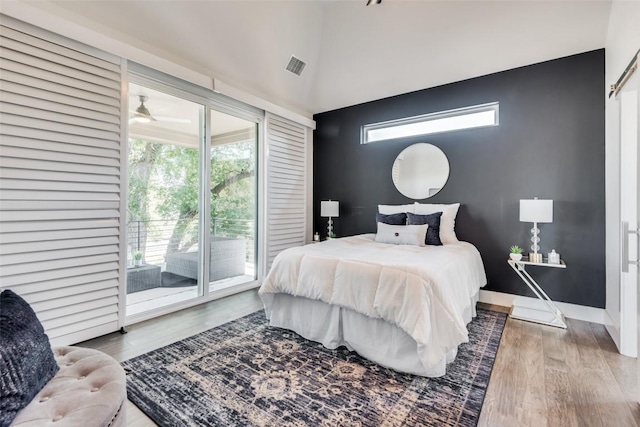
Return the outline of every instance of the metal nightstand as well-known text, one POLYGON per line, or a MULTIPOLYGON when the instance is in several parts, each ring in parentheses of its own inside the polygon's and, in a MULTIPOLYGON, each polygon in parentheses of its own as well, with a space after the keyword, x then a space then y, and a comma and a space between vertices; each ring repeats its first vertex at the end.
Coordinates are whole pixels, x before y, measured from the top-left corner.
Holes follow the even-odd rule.
POLYGON ((544 302, 548 310, 542 310, 534 308, 519 306, 514 304, 510 311, 509 316, 513 318, 567 329, 564 315, 551 299, 531 276, 526 270, 526 266, 533 266, 555 268, 565 269, 566 265, 564 261, 560 259, 560 264, 554 264, 548 263, 546 259, 539 263, 529 262, 527 258, 523 258, 521 261, 516 261, 509 259, 507 262, 539 299, 544 302))

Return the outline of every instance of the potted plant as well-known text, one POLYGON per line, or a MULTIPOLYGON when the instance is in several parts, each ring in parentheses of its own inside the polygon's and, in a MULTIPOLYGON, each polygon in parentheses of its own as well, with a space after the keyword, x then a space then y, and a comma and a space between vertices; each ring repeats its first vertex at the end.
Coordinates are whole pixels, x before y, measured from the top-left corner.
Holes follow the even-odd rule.
POLYGON ((517 245, 513 245, 510 249, 510 258, 515 261, 520 261, 523 255, 523 249, 517 245))
POLYGON ((335 233, 332 232, 328 234, 327 239, 328 240, 336 238, 336 237, 335 233))
POLYGON ((138 267, 141 266, 142 266, 142 262, 143 254, 141 251, 135 251, 133 255, 134 262, 134 266, 138 267))

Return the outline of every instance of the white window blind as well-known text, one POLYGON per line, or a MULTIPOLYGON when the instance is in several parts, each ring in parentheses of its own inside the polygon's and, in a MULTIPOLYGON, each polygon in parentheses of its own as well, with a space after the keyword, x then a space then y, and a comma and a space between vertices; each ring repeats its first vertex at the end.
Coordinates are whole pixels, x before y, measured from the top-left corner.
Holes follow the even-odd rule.
POLYGON ((283 250, 291 247, 304 245, 306 238, 306 204, 307 184, 306 180, 307 138, 307 128, 303 126, 279 117, 267 114, 267 141, 268 145, 267 164, 267 220, 266 259, 268 271, 275 257, 283 250))
POLYGON ((13 290, 32 304, 53 345, 69 344, 118 330, 120 227, 120 131, 121 69, 117 60, 109 61, 57 40, 24 30, 24 25, 9 25, 0 26, 0 287, 13 290))

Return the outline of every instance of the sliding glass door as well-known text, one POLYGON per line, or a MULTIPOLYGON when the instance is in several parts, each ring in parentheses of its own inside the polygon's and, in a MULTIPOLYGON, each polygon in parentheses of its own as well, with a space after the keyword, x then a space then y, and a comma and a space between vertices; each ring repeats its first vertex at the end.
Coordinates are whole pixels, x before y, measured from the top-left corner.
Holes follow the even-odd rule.
POLYGON ((142 78, 136 78, 129 86, 128 182, 127 223, 126 316, 141 319, 165 313, 178 307, 228 293, 228 289, 255 282, 257 275, 257 211, 258 189, 257 181, 258 119, 237 109, 142 78))
POLYGON ((128 234, 127 275, 127 316, 135 315, 202 296, 204 287, 198 285, 199 269, 199 215, 200 211, 199 192, 201 182, 199 170, 205 106, 188 100, 132 83, 129 87, 130 118, 129 124, 127 227, 128 234))
POLYGON ((210 117, 211 128, 210 171, 210 252, 209 275, 210 292, 243 284, 254 281, 256 277, 256 253, 257 193, 257 123, 250 121, 212 109, 210 117))

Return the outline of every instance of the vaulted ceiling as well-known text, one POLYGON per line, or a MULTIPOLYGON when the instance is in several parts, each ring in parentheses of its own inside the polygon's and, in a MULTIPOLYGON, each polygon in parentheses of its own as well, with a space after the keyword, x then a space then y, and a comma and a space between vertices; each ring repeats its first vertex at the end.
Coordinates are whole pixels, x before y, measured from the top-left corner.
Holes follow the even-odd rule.
POLYGON ((417 1, 383 0, 382 4, 366 6, 366 0, 332 1, 66 1, 30 2, 133 45, 170 59, 298 112, 316 113, 548 60, 604 47, 611 0, 523 1, 417 1), (300 77, 284 69, 292 54, 308 63, 300 77))

